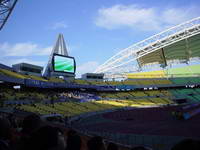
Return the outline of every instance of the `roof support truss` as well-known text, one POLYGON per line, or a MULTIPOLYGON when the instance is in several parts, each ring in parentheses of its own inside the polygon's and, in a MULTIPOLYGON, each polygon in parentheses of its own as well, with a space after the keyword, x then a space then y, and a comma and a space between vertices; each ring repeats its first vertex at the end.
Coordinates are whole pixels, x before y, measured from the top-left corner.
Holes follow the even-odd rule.
POLYGON ((9 17, 11 13, 17 2, 17 0, 0 0, 0 30, 2 29, 9 17))

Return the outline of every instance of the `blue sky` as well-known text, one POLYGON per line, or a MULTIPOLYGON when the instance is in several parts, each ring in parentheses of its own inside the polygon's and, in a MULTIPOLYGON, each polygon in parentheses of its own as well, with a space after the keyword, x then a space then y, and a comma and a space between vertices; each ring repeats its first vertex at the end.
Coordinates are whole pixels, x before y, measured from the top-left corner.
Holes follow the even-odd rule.
POLYGON ((119 51, 129 46, 161 31, 165 29, 193 18, 198 17, 200 13, 199 6, 200 2, 196 0, 176 0, 178 1, 170 0, 96 0, 60 0, 56 1, 44 0, 19 0, 15 8, 8 21, 0 33, 0 62, 9 65, 16 63, 23 62, 31 63, 44 66, 47 62, 52 47, 55 43, 58 34, 62 33, 69 49, 69 55, 76 57, 77 67, 77 74, 79 75, 86 72, 90 72, 94 71, 96 67, 104 62, 109 58, 119 51))

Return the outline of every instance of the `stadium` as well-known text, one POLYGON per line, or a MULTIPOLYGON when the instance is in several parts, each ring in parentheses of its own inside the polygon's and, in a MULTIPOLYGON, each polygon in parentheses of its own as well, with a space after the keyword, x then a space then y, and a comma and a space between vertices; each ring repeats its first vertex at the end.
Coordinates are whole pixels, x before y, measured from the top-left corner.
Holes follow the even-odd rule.
MULTIPOLYGON (((11 123, 12 128, 22 128, 22 134, 15 134, 15 136, 23 136, 25 132, 23 124, 28 116, 35 115, 46 125, 52 126, 64 135, 73 137, 75 133, 80 137, 82 142, 81 149, 85 150, 94 137, 99 137, 104 140, 106 149, 110 143, 116 145, 121 150, 136 149, 161 150, 169 150, 178 143, 186 139, 192 139, 197 142, 200 138, 199 132, 200 128, 200 67, 199 63, 200 59, 200 18, 198 17, 168 29, 122 50, 102 64, 92 73, 85 74, 80 78, 75 78, 76 68, 76 63, 75 58, 68 53, 63 35, 59 34, 56 42, 51 53, 47 64, 44 68, 36 65, 23 63, 15 64, 11 67, 6 64, 0 64, 0 119, 0 128, 5 128, 2 118, 7 118, 11 123)), ((33 117, 27 121, 33 120, 31 130, 36 129, 38 120, 33 117)), ((35 134, 31 134, 30 139, 33 141, 35 134)), ((43 149, 37 145, 32 148, 43 149)), ((22 144, 22 149, 27 147, 22 144)), ((5 1, 0 1, 3 5, 5 1)), ((13 10, 16 0, 12 8, 13 10)), ((4 26, 4 22, 0 29, 4 26)), ((44 138, 48 139, 48 135, 44 138)))

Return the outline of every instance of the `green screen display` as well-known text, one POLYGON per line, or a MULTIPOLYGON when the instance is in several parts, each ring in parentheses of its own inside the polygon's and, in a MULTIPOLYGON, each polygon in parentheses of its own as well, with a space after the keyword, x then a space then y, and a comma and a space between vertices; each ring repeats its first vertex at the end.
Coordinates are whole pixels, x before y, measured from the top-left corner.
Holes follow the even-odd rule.
POLYGON ((61 56, 55 55, 54 58, 54 71, 64 72, 69 73, 73 73, 75 72, 75 68, 74 59, 72 58, 61 56))

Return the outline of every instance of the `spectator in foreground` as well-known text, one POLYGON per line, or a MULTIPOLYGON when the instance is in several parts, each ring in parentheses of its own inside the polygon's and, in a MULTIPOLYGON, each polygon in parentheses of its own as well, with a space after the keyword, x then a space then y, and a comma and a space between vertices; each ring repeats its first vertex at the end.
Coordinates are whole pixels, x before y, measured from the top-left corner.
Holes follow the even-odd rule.
POLYGON ((11 131, 11 126, 10 122, 6 119, 4 118, 0 118, 0 150, 10 150, 11 148, 10 144, 12 136, 11 131))
POLYGON ((88 144, 87 142, 88 150, 105 150, 105 145, 104 145, 102 137, 98 136, 91 138, 88 142, 88 144))
POLYGON ((75 134, 71 134, 71 135, 67 137, 67 142, 66 146, 67 144, 66 150, 80 150, 81 148, 81 137, 79 135, 75 134))
POLYGON ((39 128, 41 124, 41 120, 39 116, 35 114, 31 114, 33 115, 30 115, 24 118, 22 125, 22 134, 30 135, 28 134, 30 134, 39 128))
POLYGON ((118 150, 118 146, 117 145, 113 143, 109 143, 107 147, 107 150, 118 150))
POLYGON ((59 131, 55 128, 50 126, 45 126, 39 129, 35 132, 32 135, 26 144, 25 150, 63 150, 65 149, 65 144, 63 139, 65 138, 61 137, 63 138, 59 137, 62 136, 59 131))
POLYGON ((148 149, 142 146, 138 146, 131 149, 132 150, 148 150, 148 149))
POLYGON ((25 148, 28 141, 32 133, 37 130, 40 126, 41 124, 41 120, 39 116, 35 114, 32 114, 28 116, 24 118, 24 119, 22 123, 22 131, 20 133, 20 138, 17 145, 17 149, 20 150, 25 148))
POLYGON ((200 141, 191 139, 187 139, 183 140, 175 145, 173 146, 171 150, 200 150, 200 141))
POLYGON ((71 129, 71 130, 68 131, 67 136, 68 137, 78 134, 77 133, 76 131, 71 129))

